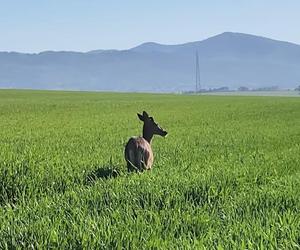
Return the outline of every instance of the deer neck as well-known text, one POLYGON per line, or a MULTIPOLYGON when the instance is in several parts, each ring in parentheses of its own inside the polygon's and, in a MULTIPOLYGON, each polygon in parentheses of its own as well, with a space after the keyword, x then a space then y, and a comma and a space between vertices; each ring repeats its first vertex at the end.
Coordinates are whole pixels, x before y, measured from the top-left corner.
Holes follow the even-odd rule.
POLYGON ((153 133, 148 130, 144 128, 143 129, 143 138, 150 144, 153 137, 153 133))

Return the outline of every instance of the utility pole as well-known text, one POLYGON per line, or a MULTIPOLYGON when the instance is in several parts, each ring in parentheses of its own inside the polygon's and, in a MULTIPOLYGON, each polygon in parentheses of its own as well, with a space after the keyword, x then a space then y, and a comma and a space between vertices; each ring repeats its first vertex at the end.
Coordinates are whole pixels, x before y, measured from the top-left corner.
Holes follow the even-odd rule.
POLYGON ((202 92, 201 91, 200 75, 199 60, 198 50, 197 52, 196 50, 196 93, 202 92))

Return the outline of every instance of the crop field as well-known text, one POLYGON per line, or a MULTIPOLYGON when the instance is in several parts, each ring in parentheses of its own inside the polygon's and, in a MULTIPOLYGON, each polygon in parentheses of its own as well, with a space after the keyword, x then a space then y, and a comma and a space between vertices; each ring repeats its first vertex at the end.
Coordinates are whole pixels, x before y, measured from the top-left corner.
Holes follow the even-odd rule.
POLYGON ((293 97, 214 96, 71 92, 50 91, 0 90, 0 249, 300 249, 300 98, 293 97), (123 153, 126 142, 132 135, 141 135, 142 125, 135 113, 146 110, 170 134, 165 138, 155 136, 152 143, 155 158, 153 169, 142 173, 127 173, 123 153))

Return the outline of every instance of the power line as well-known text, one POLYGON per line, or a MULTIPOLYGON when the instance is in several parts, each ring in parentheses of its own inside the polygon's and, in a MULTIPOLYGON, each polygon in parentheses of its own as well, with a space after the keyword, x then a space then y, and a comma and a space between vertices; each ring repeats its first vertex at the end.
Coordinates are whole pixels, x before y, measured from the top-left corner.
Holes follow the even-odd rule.
POLYGON ((199 60, 198 50, 197 52, 196 50, 196 93, 201 92, 201 88, 200 75, 199 60))

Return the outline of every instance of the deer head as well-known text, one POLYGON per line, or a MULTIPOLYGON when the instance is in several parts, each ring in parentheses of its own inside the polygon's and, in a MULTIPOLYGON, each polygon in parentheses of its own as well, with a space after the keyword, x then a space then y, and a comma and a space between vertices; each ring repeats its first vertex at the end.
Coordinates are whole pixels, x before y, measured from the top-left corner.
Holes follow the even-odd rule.
POLYGON ((143 111, 143 114, 137 114, 140 120, 143 121, 144 125, 143 126, 143 137, 150 143, 152 138, 154 134, 164 137, 168 134, 167 131, 166 131, 159 126, 159 124, 154 121, 153 117, 151 117, 146 113, 148 112, 143 111))

